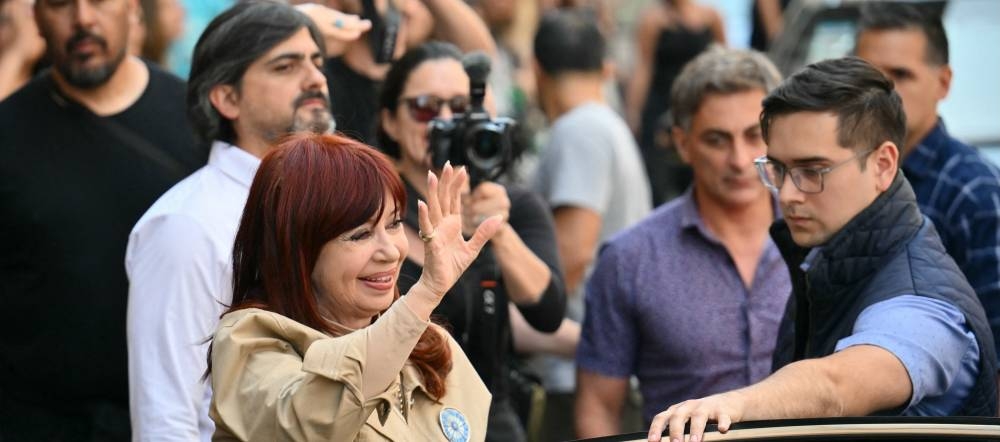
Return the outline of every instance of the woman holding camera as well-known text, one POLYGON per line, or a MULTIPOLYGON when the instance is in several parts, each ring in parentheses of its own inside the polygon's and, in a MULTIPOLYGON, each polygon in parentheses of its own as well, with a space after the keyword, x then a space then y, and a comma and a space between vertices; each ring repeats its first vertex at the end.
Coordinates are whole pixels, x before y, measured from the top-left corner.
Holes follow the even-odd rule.
MULTIPOLYGON (((448 327, 493 395, 487 439, 501 441, 525 440, 524 430, 508 398, 509 359, 512 354, 508 303, 513 303, 531 326, 540 331, 551 333, 560 325, 565 309, 565 295, 558 263, 553 223, 548 209, 539 197, 529 192, 483 180, 463 195, 463 216, 466 236, 485 219, 499 215, 502 221, 500 229, 477 259, 462 276, 434 312, 448 327)), ((405 184, 408 202, 427 196, 426 176, 433 173, 428 134, 428 123, 435 118, 448 119, 471 110, 470 80, 463 68, 459 51, 448 43, 432 42, 412 49, 393 64, 386 77, 379 100, 378 142, 382 151, 395 158, 397 169, 405 184)), ((415 280, 425 266, 417 213, 410 209, 404 216, 404 230, 412 245, 403 265, 401 287, 415 280)))
POLYGON ((295 441, 400 440, 484 440, 490 395, 457 343, 442 328, 429 322, 431 313, 490 238, 498 231, 502 220, 495 216, 481 223, 467 242, 462 235, 460 190, 468 179, 464 171, 445 167, 440 177, 426 176, 427 199, 416 204, 424 270, 403 298, 397 286, 400 269, 410 247, 400 219, 407 207, 405 190, 390 161, 377 151, 354 140, 330 135, 298 135, 284 141, 264 158, 252 184, 234 247, 234 303, 222 318, 214 338, 209 365, 213 390, 210 414, 216 425, 214 440, 295 441))

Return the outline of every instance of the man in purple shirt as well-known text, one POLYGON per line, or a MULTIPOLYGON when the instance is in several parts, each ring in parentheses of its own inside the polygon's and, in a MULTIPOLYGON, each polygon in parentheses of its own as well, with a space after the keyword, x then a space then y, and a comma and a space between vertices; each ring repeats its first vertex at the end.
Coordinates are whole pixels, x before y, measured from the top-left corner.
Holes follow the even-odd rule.
POLYGON ((682 196, 661 207, 643 221, 613 238, 604 248, 587 286, 585 318, 577 354, 577 434, 584 438, 619 433, 619 417, 632 374, 638 377, 644 402, 644 418, 648 424, 655 413, 671 403, 748 385, 769 375, 777 330, 791 288, 786 267, 767 230, 778 214, 773 199, 757 177, 752 159, 766 152, 758 121, 763 97, 781 81, 777 70, 762 54, 750 51, 714 50, 701 55, 685 67, 674 84, 672 94, 673 140, 683 160, 694 169, 694 185, 682 196))

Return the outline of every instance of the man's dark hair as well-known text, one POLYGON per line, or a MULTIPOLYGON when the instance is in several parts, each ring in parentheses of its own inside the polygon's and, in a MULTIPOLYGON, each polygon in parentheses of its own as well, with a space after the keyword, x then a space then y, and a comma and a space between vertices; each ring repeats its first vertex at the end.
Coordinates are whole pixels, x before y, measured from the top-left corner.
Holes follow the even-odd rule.
POLYGON ((920 30, 926 38, 927 44, 925 59, 927 63, 936 66, 944 65, 949 63, 949 46, 947 36, 941 20, 941 8, 930 5, 884 1, 876 1, 862 5, 858 28, 858 34, 868 31, 905 30, 920 30))
POLYGON ((462 63, 462 53, 455 45, 445 42, 431 41, 409 50, 399 59, 393 62, 383 82, 378 99, 378 127, 376 133, 376 140, 379 150, 393 158, 400 158, 400 144, 390 136, 383 128, 381 118, 381 111, 386 110, 390 113, 396 112, 405 86, 411 75, 419 66, 428 61, 443 59, 452 59, 462 63))
POLYGON ((842 147, 860 150, 875 148, 885 141, 891 141, 901 147, 906 133, 905 115, 899 95, 894 91, 893 84, 874 67, 860 58, 852 56, 818 62, 807 66, 784 81, 764 99, 760 122, 765 142, 769 141, 771 125, 776 118, 799 112, 826 112, 836 114, 838 121, 837 143, 842 147))
POLYGON ((231 122, 220 115, 209 99, 210 92, 215 86, 223 84, 233 85, 239 90, 242 78, 248 68, 253 62, 300 30, 306 28, 322 53, 326 53, 322 35, 309 17, 285 3, 267 0, 251 0, 238 2, 211 21, 200 37, 194 49, 187 91, 188 116, 199 138, 205 141, 220 140, 233 143, 236 135, 231 122))
POLYGON ((557 75, 568 72, 598 72, 602 70, 605 57, 606 41, 599 28, 593 12, 585 9, 558 9, 545 14, 540 23, 534 39, 534 55, 543 71, 549 75, 557 75))

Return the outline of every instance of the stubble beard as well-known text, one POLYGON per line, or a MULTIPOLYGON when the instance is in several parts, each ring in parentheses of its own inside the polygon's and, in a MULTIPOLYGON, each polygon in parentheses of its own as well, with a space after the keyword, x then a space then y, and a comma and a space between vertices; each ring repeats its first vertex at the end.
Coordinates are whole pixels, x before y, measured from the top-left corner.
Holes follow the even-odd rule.
POLYGON ((291 126, 287 128, 287 133, 301 133, 306 132, 316 134, 325 134, 332 133, 335 128, 335 122, 330 112, 325 108, 317 108, 310 111, 304 116, 300 117, 300 113, 296 112, 292 122, 291 126))
POLYGON ((97 88, 107 83, 117 70, 125 58, 126 54, 126 50, 124 46, 111 60, 94 67, 85 67, 81 64, 87 60, 78 58, 71 54, 66 54, 64 59, 59 61, 55 66, 65 81, 70 85, 77 88, 90 90, 97 88))

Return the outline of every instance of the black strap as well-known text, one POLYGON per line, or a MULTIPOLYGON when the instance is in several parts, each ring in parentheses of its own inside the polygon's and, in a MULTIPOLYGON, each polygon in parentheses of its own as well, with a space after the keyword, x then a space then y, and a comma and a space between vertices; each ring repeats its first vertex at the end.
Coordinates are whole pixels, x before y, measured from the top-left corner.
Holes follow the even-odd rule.
MULTIPOLYGON (((148 160, 174 176, 182 177, 186 175, 190 168, 168 154, 162 149, 155 146, 149 141, 131 129, 112 118, 98 116, 88 108, 74 101, 62 94, 51 77, 51 70, 42 75, 48 76, 47 81, 50 97, 62 108, 76 112, 94 126, 104 128, 123 143, 108 143, 123 146, 133 153, 148 160)), ((149 79, 152 81, 152 72, 149 79)))
POLYGON ((497 391, 497 384, 503 381, 499 362, 500 358, 499 353, 508 350, 503 348, 496 348, 499 341, 499 324, 501 315, 506 313, 507 301, 505 293, 500 286, 501 282, 500 269, 489 243, 482 250, 473 265, 480 276, 478 290, 471 290, 467 292, 475 298, 466 300, 467 314, 464 340, 471 345, 469 341, 470 329, 476 326, 479 337, 479 347, 484 355, 488 355, 488 369, 492 374, 492 385, 488 385, 491 392, 497 391))

